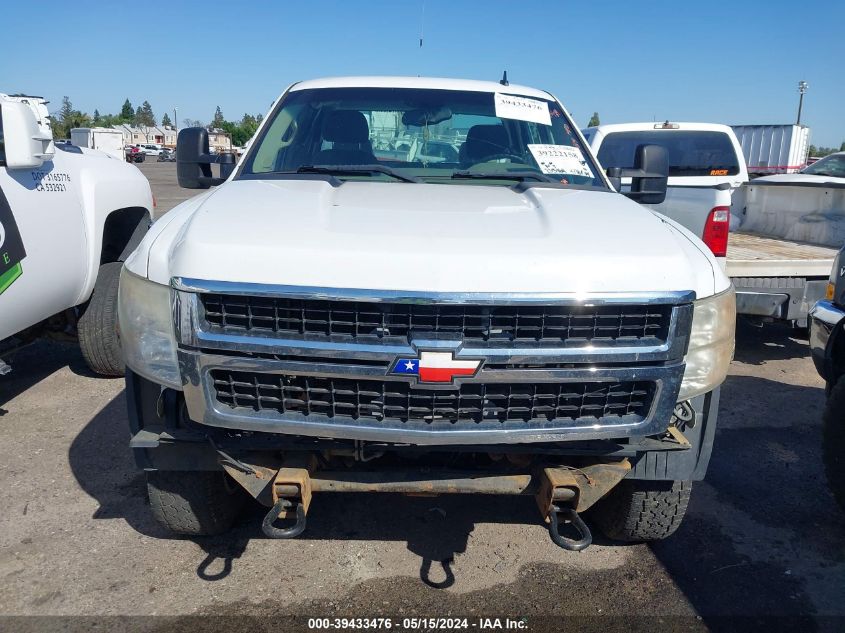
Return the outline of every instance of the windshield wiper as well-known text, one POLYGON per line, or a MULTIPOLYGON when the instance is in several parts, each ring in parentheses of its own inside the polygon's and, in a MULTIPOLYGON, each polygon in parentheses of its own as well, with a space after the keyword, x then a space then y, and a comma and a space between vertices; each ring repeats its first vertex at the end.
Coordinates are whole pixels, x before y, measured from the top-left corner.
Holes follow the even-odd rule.
POLYGON ((465 170, 454 172, 451 176, 452 179, 478 179, 501 180, 516 180, 520 181, 529 180, 534 180, 544 182, 560 182, 541 173, 530 171, 492 172, 474 172, 465 170))
POLYGON ((299 167, 295 173, 309 174, 347 175, 364 174, 381 173, 392 177, 403 182, 416 183, 423 183, 421 179, 413 176, 405 175, 390 167, 376 164, 371 164, 367 165, 307 165, 299 167))

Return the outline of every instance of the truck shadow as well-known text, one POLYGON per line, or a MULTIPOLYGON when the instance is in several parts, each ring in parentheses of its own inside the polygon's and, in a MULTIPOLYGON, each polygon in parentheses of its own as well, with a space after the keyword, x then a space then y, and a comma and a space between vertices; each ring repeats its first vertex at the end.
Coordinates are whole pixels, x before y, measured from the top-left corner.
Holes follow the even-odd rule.
MULTIPOLYGON (((824 402, 823 389, 786 384, 758 377, 730 376, 723 387, 715 447, 705 481, 696 483, 686 519, 677 534, 650 547, 711 630, 733 630, 741 617, 749 628, 758 628, 757 615, 776 628, 787 627, 790 618, 805 618, 815 614, 815 605, 823 603, 829 613, 839 607, 833 603, 835 594, 816 579, 845 560, 845 519, 827 489, 821 462, 821 414, 824 402), (775 617, 788 618, 778 623, 771 620, 775 617)), ((799 630, 823 630, 826 626, 820 621, 794 623, 799 630)))
MULTIPOLYGON (((824 396, 820 388, 794 386, 757 377, 731 376, 724 386, 716 446, 706 482, 697 484, 687 520, 675 536, 650 548, 705 621, 720 629, 723 617, 753 614, 799 616, 813 615, 813 592, 807 584, 812 565, 832 567, 845 561, 845 520, 826 489, 820 462, 820 419, 824 396)), ((466 551, 470 537, 477 524, 536 525, 536 537, 547 539, 532 498, 447 496, 436 498, 405 497, 401 495, 327 494, 317 495, 309 513, 308 526, 300 541, 374 540, 407 542, 407 549, 420 558, 419 579, 431 588, 460 586, 452 567, 455 556, 466 551)), ((148 507, 143 473, 137 470, 129 450, 124 397, 122 392, 97 414, 74 439, 69 449, 69 463, 80 487, 100 504, 93 518, 122 518, 137 532, 158 539, 178 539, 155 522, 148 507)), ((226 579, 253 539, 264 539, 259 526, 265 509, 255 504, 231 531, 221 536, 190 539, 206 553, 196 568, 198 577, 209 582, 226 579)), ((596 544, 611 544, 596 533, 596 544)))
POLYGON ((767 361, 809 357, 809 349, 806 331, 794 328, 790 325, 782 322, 768 323, 761 326, 756 325, 744 318, 737 318, 735 361, 751 365, 759 365, 767 361))
MULTIPOLYGON (((440 588, 452 586, 456 581, 452 568, 453 558, 466 550, 469 536, 477 523, 539 524, 540 520, 533 499, 487 496, 471 500, 456 497, 418 498, 394 494, 326 494, 316 497, 308 516, 308 529, 299 539, 312 540, 374 540, 407 541, 409 550, 421 559, 420 579, 430 586, 440 588)), ((123 518, 131 528, 148 537, 164 539, 181 539, 160 526, 153 518, 148 506, 144 474, 137 469, 128 446, 129 439, 124 391, 98 413, 72 441, 68 455, 71 470, 82 490, 99 503, 93 519, 123 518)), ((235 560, 242 556, 251 540, 265 538, 260 529, 261 521, 267 509, 256 503, 248 508, 232 530, 223 535, 190 539, 205 551, 206 557, 198 564, 197 575, 207 581, 221 580, 230 574, 235 560)))
MULTIPOLYGON (((533 498, 521 498, 490 496, 467 498, 459 495, 424 498, 392 494, 322 493, 314 498, 308 516, 308 526, 304 533, 293 542, 361 540, 407 542, 407 550, 420 559, 419 579, 428 586, 437 589, 446 589, 459 583, 453 568, 455 556, 466 552, 470 537, 477 524, 486 523, 518 525, 536 525, 541 522, 533 498)), ((193 539, 208 555, 198 566, 197 573, 200 578, 211 581, 223 579, 231 572, 233 561, 241 556, 252 539, 266 539, 259 526, 267 509, 255 504, 246 511, 232 530, 221 536, 193 539)), ((545 539, 549 537, 543 527, 538 534, 545 539)))
POLYGON ((13 355, 4 357, 12 368, 11 373, 0 377, 0 416, 4 416, 7 412, 4 407, 8 402, 62 368, 78 361, 84 363, 78 348, 68 344, 46 341, 39 341, 21 349, 13 355))

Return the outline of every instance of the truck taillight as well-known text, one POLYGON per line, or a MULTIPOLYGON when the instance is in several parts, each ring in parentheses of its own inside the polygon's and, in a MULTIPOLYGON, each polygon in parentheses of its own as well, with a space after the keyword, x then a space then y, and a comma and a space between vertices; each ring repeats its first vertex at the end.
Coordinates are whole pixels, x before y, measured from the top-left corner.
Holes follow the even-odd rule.
POLYGON ((727 249, 730 218, 730 208, 726 206, 720 206, 712 209, 709 214, 703 232, 703 242, 711 249, 715 256, 720 257, 726 256, 727 249))

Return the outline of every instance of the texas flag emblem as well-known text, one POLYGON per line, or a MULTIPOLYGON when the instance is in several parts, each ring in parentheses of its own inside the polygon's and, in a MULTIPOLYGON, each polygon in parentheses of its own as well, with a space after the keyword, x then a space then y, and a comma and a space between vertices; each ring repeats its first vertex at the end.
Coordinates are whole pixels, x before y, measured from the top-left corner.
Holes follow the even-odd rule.
POLYGON ((418 358, 399 358, 394 364, 391 373, 396 374, 417 376, 420 382, 433 383, 450 383, 456 376, 474 376, 482 360, 471 360, 455 359, 452 352, 421 351, 418 358))

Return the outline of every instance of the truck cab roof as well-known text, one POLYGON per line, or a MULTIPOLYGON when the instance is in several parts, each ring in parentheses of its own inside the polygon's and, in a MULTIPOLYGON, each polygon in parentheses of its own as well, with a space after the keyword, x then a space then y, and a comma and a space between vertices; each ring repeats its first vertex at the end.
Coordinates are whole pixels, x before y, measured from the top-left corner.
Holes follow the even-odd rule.
POLYGON ((302 81, 291 86, 290 91, 294 91, 323 88, 365 87, 408 88, 443 90, 458 90, 478 92, 499 92, 543 99, 555 99, 552 95, 546 91, 524 86, 513 84, 504 85, 498 82, 449 78, 440 78, 401 76, 350 76, 346 77, 332 77, 302 81))
POLYGON ((732 128, 727 125, 714 123, 696 122, 681 122, 669 121, 653 122, 640 122, 609 124, 604 124, 597 126, 589 127, 584 129, 585 135, 588 130, 593 131, 600 131, 604 133, 619 132, 662 130, 671 131, 683 130, 692 131, 703 131, 732 132, 732 128))

